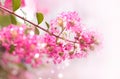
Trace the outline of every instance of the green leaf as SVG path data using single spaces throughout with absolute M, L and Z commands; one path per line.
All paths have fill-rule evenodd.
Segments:
M 11 15 L 10 16 L 11 24 L 17 24 L 17 22 L 15 16 Z
M 35 34 L 38 35 L 40 34 L 39 30 L 36 26 L 35 28 Z
M 15 50 L 15 46 L 14 45 L 10 45 L 10 48 L 9 53 L 11 53 Z
M 3 27 L 8 25 L 11 24 L 11 23 L 9 15 L 0 15 L 0 26 Z
M 17 65 L 17 66 L 23 69 L 27 70 L 26 66 L 22 63 L 19 63 L 15 65 Z
M 11 15 L 0 15 L 0 27 L 8 26 L 10 24 L 17 24 L 17 20 L 16 20 L 15 16 Z
M 12 3 L 13 11 L 16 11 L 18 8 L 19 10 L 19 8 L 21 4 L 21 0 L 12 0 Z
M 46 21 L 45 23 L 48 29 L 50 28 L 50 26 Z
M 42 21 L 43 21 L 44 17 L 42 13 L 36 13 L 36 17 L 39 25 Z

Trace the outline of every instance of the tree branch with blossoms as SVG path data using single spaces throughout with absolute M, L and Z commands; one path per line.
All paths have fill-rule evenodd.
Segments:
M 44 62 L 51 62 L 51 59 L 55 64 L 60 63 L 67 59 L 79 58 L 86 57 L 89 53 L 90 51 L 96 49 L 94 48 L 100 44 L 99 39 L 99 38 L 96 32 L 83 29 L 83 27 L 86 28 L 81 22 L 81 19 L 76 11 L 70 12 L 63 12 L 56 17 L 56 18 L 51 20 L 49 25 L 49 23 L 46 22 L 47 27 L 48 25 L 48 29 L 45 29 L 39 26 L 39 25 L 43 20 L 44 16 L 40 13 L 36 13 L 36 17 L 38 22 L 38 24 L 36 24 L 19 15 L 13 12 L 20 8 L 21 2 L 23 3 L 23 0 L 12 0 L 12 7 L 9 8 L 11 9 L 8 9 L 4 6 L 0 5 L 0 10 L 4 12 L 4 11 L 7 12 L 13 16 L 15 17 L 13 18 L 17 17 L 29 23 L 36 28 L 33 28 L 27 26 L 29 25 L 15 25 L 11 24 L 6 27 L 3 27 L 0 31 L 0 52 L 4 52 L 3 57 L 2 56 L 3 61 L 6 61 L 6 58 L 4 58 L 4 55 L 8 54 L 18 56 L 16 57 L 17 59 L 16 60 L 12 60 L 12 62 L 21 63 L 25 63 L 30 64 L 35 67 L 40 65 Z M 36 29 L 39 33 L 39 29 L 44 31 L 46 33 L 42 35 L 36 34 Z M 17 5 L 16 2 L 16 1 L 18 1 Z
M 64 39 L 61 37 L 49 32 L 49 31 L 45 29 L 34 23 L 28 20 L 23 17 L 20 16 L 9 10 L 1 6 L 0 7 L 1 9 L 9 13 L 14 15 L 23 20 L 31 24 L 36 27 L 37 27 L 42 30 L 50 34 L 51 35 L 52 35 L 60 39 L 67 40 L 65 41 L 73 42 L 73 43 L 75 42 L 67 39 Z
M 42 27 L 41 28 L 40 24 L 43 23 L 44 17 L 43 13 L 39 12 L 36 12 L 36 19 L 38 23 L 39 24 L 34 23 L 33 21 L 29 21 L 28 19 L 21 16 L 16 13 L 17 10 L 20 9 L 25 6 L 25 0 L 5 0 L 4 4 L 3 5 L 0 1 L 0 78 L 5 79 L 31 79 L 37 79 L 35 78 L 30 77 L 32 74 L 28 77 L 24 77 L 29 65 L 33 68 L 41 67 L 44 64 L 48 64 L 50 63 L 55 64 L 59 64 L 67 60 L 78 58 L 83 58 L 88 56 L 90 52 L 95 50 L 101 43 L 100 37 L 98 33 L 99 32 L 87 30 L 89 29 L 83 24 L 82 23 L 81 18 L 80 18 L 78 13 L 75 11 L 61 12 L 61 13 L 57 15 L 57 17 L 52 19 L 49 23 L 45 21 L 46 26 Z M 20 23 L 19 20 L 16 19 L 17 17 L 24 21 L 24 23 Z M 42 31 L 46 32 L 40 35 L 41 31 Z M 46 29 L 43 27 L 47 27 Z M 43 78 L 46 79 L 48 78 Z

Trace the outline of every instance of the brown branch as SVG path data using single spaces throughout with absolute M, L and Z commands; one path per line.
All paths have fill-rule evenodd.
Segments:
M 65 39 L 52 33 L 51 33 L 47 30 L 32 22 L 28 20 L 23 17 L 20 16 L 16 14 L 12 11 L 11 11 L 8 9 L 4 7 L 0 6 L 0 10 L 1 9 L 11 14 L 12 14 L 17 17 L 31 24 L 36 27 L 37 27 L 42 30 L 50 34 L 51 35 L 55 36 L 55 37 L 69 42 L 76 43 L 78 43 L 67 39 Z

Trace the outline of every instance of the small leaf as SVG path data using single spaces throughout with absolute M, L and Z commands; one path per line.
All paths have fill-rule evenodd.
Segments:
M 19 8 L 21 4 L 21 0 L 12 0 L 12 3 L 13 11 L 16 11 L 18 8 L 19 10 Z
M 15 65 L 17 65 L 17 66 L 26 70 L 27 70 L 26 66 L 22 63 L 19 63 Z
M 24 30 L 24 34 L 27 35 L 28 35 L 30 30 L 31 29 L 27 28 Z
M 10 48 L 9 53 L 11 53 L 15 50 L 15 46 L 14 45 L 10 45 Z
M 17 22 L 15 16 L 11 15 L 10 14 L 10 19 L 12 24 L 17 24 Z
M 0 27 L 3 27 L 8 25 L 11 24 L 10 18 L 9 15 L 0 15 Z
M 35 30 L 35 34 L 38 35 L 40 34 L 39 30 L 36 26 Z
M 42 21 L 43 21 L 44 17 L 42 13 L 36 13 L 36 17 L 39 25 Z
M 15 16 L 11 15 L 0 15 L 0 27 L 8 26 L 10 24 L 17 24 L 17 20 L 16 20 Z
M 46 21 L 45 23 L 48 29 L 50 28 L 50 26 Z

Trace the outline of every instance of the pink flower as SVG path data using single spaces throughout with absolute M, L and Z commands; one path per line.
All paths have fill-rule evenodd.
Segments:
M 89 50 L 94 50 L 94 49 L 98 42 L 97 41 L 98 38 L 95 33 L 96 32 L 85 30 L 85 25 L 83 28 L 83 25 L 80 20 L 80 17 L 79 17 L 77 12 L 64 12 L 59 15 L 55 19 L 51 20 L 50 25 L 50 29 L 49 29 L 51 33 L 62 36 L 64 38 L 71 39 L 71 42 L 72 41 L 76 41 L 78 44 L 71 43 L 67 41 L 60 41 L 58 42 L 62 45 L 58 46 L 57 44 L 57 40 L 53 42 L 51 43 L 53 44 L 48 44 L 52 42 L 48 42 L 47 45 L 48 43 L 47 52 L 51 58 L 53 58 L 54 63 L 59 63 L 67 59 L 69 59 L 85 57 L 89 54 L 87 53 L 91 51 Z M 51 35 L 50 37 L 46 37 L 47 39 L 51 38 Z M 71 37 L 72 36 L 73 39 L 72 40 Z M 52 39 L 51 41 L 53 41 Z
M 44 4 L 49 3 L 41 0 L 34 0 L 34 1 L 36 12 L 42 12 L 43 14 L 47 14 L 49 10 L 49 7 L 48 7 Z
M 44 14 L 48 14 L 50 11 L 50 10 L 54 9 L 52 8 L 56 6 L 56 4 L 60 3 L 56 0 L 29 0 L 27 1 L 31 1 L 34 2 L 30 5 L 34 5 L 35 11 L 36 12 L 40 12 Z
M 35 64 L 37 63 L 32 61 L 37 61 L 38 59 L 40 60 L 41 58 L 41 53 L 40 46 L 41 40 L 40 42 L 41 38 L 41 37 L 37 35 L 33 34 L 30 34 L 34 31 L 33 30 L 32 28 L 31 30 L 25 26 L 21 26 L 9 25 L 8 27 L 4 27 L 4 28 L 0 30 L 0 42 L 2 43 L 2 47 L 3 45 L 6 49 L 6 53 L 11 53 L 13 55 L 17 56 L 21 62 L 23 62 L 31 64 Z M 37 58 L 36 56 L 37 53 Z M 41 61 L 39 61 L 40 62 L 41 64 Z
M 55 28 L 61 26 L 59 27 L 66 28 L 68 30 L 72 30 L 73 32 L 77 32 L 81 31 L 81 28 L 80 17 L 79 17 L 77 12 L 64 12 L 59 15 L 58 16 L 56 19 L 52 20 L 51 21 L 50 25 L 52 25 L 50 26 Z

